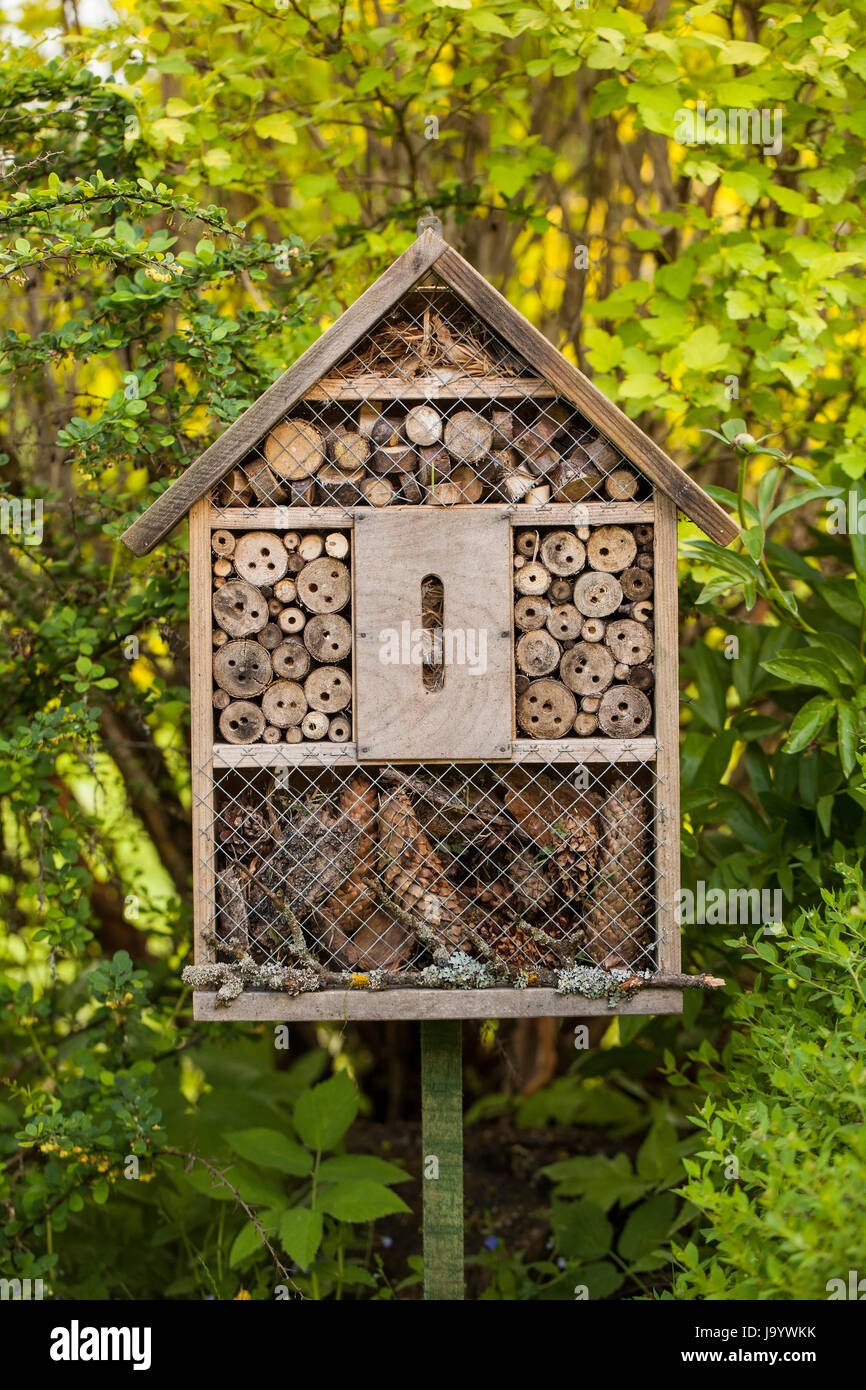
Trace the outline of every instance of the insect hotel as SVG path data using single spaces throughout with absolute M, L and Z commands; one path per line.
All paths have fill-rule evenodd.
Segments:
M 296 1019 L 495 1017 L 677 1012 L 688 977 L 680 974 L 677 908 L 679 890 L 677 508 L 723 545 L 738 533 L 728 515 L 433 231 L 428 229 L 125 533 L 126 544 L 144 555 L 189 512 L 196 962 L 185 970 L 199 1018 Z

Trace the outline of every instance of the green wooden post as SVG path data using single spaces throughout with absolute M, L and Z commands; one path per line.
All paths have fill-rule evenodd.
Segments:
M 463 1140 L 461 1023 L 449 1020 L 421 1022 L 422 1145 L 424 1300 L 464 1300 Z

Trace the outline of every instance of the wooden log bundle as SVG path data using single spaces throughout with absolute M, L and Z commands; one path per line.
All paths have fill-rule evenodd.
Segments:
M 514 532 L 515 711 L 518 736 L 539 739 L 598 736 L 631 739 L 645 733 L 651 725 L 654 645 L 652 614 L 652 526 L 599 525 L 579 528 L 535 527 Z M 636 563 L 646 556 L 649 568 Z
M 351 593 L 349 534 L 341 531 L 277 532 L 251 530 L 244 533 L 214 532 L 213 549 L 221 566 L 230 562 L 234 578 L 215 574 L 212 604 L 214 621 L 213 660 L 215 737 L 232 744 L 312 741 L 348 742 L 352 735 L 352 630 L 348 609 Z
M 384 506 L 406 504 L 454 505 L 504 499 L 536 506 L 587 499 L 629 501 L 641 495 L 642 480 L 616 450 L 565 402 L 469 404 L 444 396 L 421 402 L 368 401 L 348 411 L 345 403 L 307 414 L 299 413 L 279 422 L 243 466 L 233 471 L 216 492 L 216 501 L 222 506 L 293 505 Z M 449 487 L 430 493 L 431 485 L 456 469 L 465 470 L 459 481 L 460 497 L 454 498 Z

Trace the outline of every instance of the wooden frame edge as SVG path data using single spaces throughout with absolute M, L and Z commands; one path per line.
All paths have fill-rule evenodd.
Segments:
M 245 992 L 227 1005 L 216 1006 L 216 991 L 197 990 L 193 997 L 193 1016 L 196 1021 L 222 1022 L 383 1021 L 401 1019 L 420 1022 L 429 1019 L 474 1019 L 524 1017 L 570 1017 L 673 1014 L 682 1012 L 682 990 L 645 988 L 611 1009 L 604 1000 L 560 994 L 551 989 L 524 989 L 495 988 L 482 990 L 413 990 L 371 991 L 366 989 L 332 990 L 294 996 L 265 991 Z

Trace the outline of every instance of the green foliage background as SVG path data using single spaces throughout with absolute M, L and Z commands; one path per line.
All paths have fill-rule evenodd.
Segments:
M 396 1272 L 371 1221 L 409 1220 L 398 1164 L 356 1149 L 354 1115 L 410 1121 L 415 1077 L 397 1074 L 385 1030 L 306 1029 L 282 1055 L 264 1029 L 196 1027 L 178 977 L 191 937 L 185 534 L 137 562 L 118 544 L 119 531 L 413 239 L 417 216 L 432 207 L 455 246 L 742 520 L 743 539 L 723 553 L 685 524 L 681 578 L 685 882 L 783 891 L 786 928 L 751 945 L 710 924 L 687 930 L 686 963 L 729 979 L 722 997 L 689 1000 L 683 1020 L 623 1020 L 586 1056 L 561 1039 L 558 1073 L 535 1091 L 515 1074 L 520 1028 L 487 1026 L 469 1041 L 470 1125 L 570 1126 L 576 1147 L 539 1173 L 550 1240 L 541 1254 L 477 1228 L 468 1245 L 480 1298 L 570 1298 L 580 1282 L 595 1296 L 822 1298 L 827 1280 L 865 1263 L 863 1126 L 863 898 L 866 542 L 852 522 L 866 498 L 863 183 L 866 98 L 865 4 L 543 3 L 408 0 L 404 3 L 138 1 L 89 29 L 65 6 L 21 5 L 0 70 L 2 351 L 0 497 L 43 500 L 44 540 L 0 536 L 3 720 L 0 729 L 0 1041 L 4 1276 L 41 1276 L 63 1297 L 155 1297 L 416 1297 L 420 1244 Z M 784 139 L 777 155 L 750 144 L 677 144 L 677 111 L 695 103 L 781 112 Z

